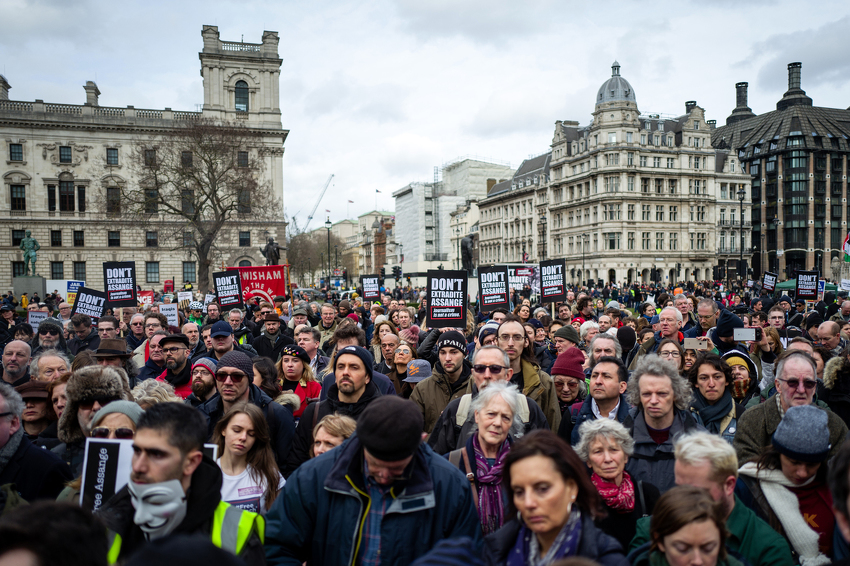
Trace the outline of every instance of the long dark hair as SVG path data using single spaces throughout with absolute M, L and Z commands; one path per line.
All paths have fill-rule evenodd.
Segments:
M 253 359 L 253 367 L 257 370 L 261 377 L 261 383 L 259 387 L 262 391 L 274 399 L 280 394 L 281 389 L 279 379 L 278 370 L 275 364 L 270 358 L 261 356 Z
M 757 469 L 760 471 L 764 469 L 771 470 L 782 470 L 781 459 L 781 454 L 772 444 L 768 444 L 763 450 L 760 456 L 754 459 L 757 465 Z M 815 477 L 817 482 L 826 482 L 828 477 L 828 458 L 821 462 Z
M 571 480 L 576 483 L 578 490 L 575 503 L 583 513 L 588 514 L 594 518 L 601 518 L 606 515 L 601 498 L 597 490 L 590 480 L 585 465 L 570 445 L 569 445 L 556 434 L 548 430 L 536 430 L 520 438 L 513 444 L 505 462 L 503 474 L 503 488 L 508 494 L 512 493 L 511 484 L 511 465 L 527 458 L 539 455 L 550 459 L 564 480 Z M 506 516 L 516 515 L 517 511 L 512 496 L 508 496 L 508 512 Z
M 254 443 L 247 455 L 247 462 L 253 469 L 251 473 L 252 479 L 259 483 L 266 482 L 265 507 L 269 509 L 279 493 L 280 472 L 275 460 L 274 452 L 271 447 L 269 427 L 262 410 L 252 403 L 246 401 L 242 401 L 235 404 L 228 410 L 217 424 L 214 430 L 213 437 L 217 442 L 219 454 L 223 454 L 225 447 L 224 433 L 231 419 L 238 414 L 246 414 L 251 421 L 254 428 Z

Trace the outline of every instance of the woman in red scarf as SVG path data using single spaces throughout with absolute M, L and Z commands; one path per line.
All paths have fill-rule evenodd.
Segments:
M 634 482 L 625 470 L 625 466 L 633 450 L 634 442 L 627 429 L 617 421 L 604 418 L 584 422 L 579 430 L 580 439 L 575 451 L 592 471 L 591 480 L 602 498 L 608 514 L 605 518 L 597 521 L 597 526 L 604 532 L 617 539 L 626 550 L 635 534 L 636 522 L 639 518 L 651 515 L 656 501 L 661 496 L 657 486 L 642 481 Z

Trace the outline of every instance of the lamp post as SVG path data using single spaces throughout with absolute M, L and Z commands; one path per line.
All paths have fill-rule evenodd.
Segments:
M 744 260 L 743 258 L 745 242 L 744 226 L 743 205 L 746 194 L 746 192 L 742 184 L 737 193 L 738 198 L 740 205 L 740 234 L 741 238 L 740 251 L 740 257 L 738 273 L 743 285 L 746 275 L 746 270 L 744 267 Z
M 327 247 L 328 269 L 328 276 L 326 282 L 328 292 L 330 292 L 331 285 L 330 284 L 330 275 L 331 277 L 330 268 L 330 257 L 331 259 L 330 250 L 330 232 L 333 225 L 328 216 L 326 221 L 325 226 L 327 230 Z
M 582 234 L 582 272 L 579 283 L 579 287 L 581 288 L 583 279 L 585 275 L 585 245 L 589 238 L 589 234 Z
M 542 213 L 540 217 L 540 221 L 542 229 L 541 231 L 542 235 L 542 241 L 538 243 L 540 260 L 546 260 L 546 224 L 547 218 L 545 213 Z
M 460 235 L 462 231 L 460 227 L 456 225 L 454 232 L 456 237 L 457 258 L 456 263 L 456 269 L 461 269 L 461 263 L 460 240 Z
M 320 272 L 320 281 L 322 276 L 321 271 L 325 270 L 325 256 L 324 252 L 320 252 L 320 264 L 318 268 Z

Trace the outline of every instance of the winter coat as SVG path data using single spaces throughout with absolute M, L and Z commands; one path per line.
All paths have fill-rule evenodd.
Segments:
M 379 372 L 373 371 L 372 381 L 382 395 L 395 395 L 395 389 L 389 378 L 385 375 Z M 332 386 L 336 384 L 335 375 L 333 372 L 329 372 L 322 378 L 322 392 L 321 390 L 320 400 L 323 401 L 328 398 L 328 394 Z
M 746 410 L 738 421 L 738 429 L 735 436 L 734 444 L 740 466 L 760 456 L 764 448 L 768 445 L 781 419 L 774 394 L 764 402 Z M 830 410 L 825 409 L 828 416 L 828 425 L 831 449 L 828 457 L 834 456 L 844 441 L 848 431 L 848 427 L 838 415 Z
M 850 428 L 850 391 L 850 364 L 841 357 L 837 357 L 828 361 L 823 373 L 824 394 L 819 398 L 827 403 L 830 409 L 844 421 Z
M 280 359 L 282 350 L 287 345 L 295 343 L 293 339 L 283 334 L 283 332 L 279 332 L 274 343 L 269 335 L 263 334 L 254 340 L 252 346 L 256 351 L 258 356 L 268 357 L 275 363 Z
M 233 346 L 233 351 L 238 351 L 243 353 L 253 360 L 258 355 L 255 349 L 250 345 L 240 345 L 234 341 Z M 216 353 L 214 349 L 209 351 L 205 351 L 192 357 L 190 361 L 192 365 L 203 357 L 208 357 L 217 360 L 221 358 Z
M 68 349 L 71 354 L 75 356 L 80 352 L 84 350 L 89 350 L 93 352 L 97 350 L 100 344 L 100 338 L 96 330 L 92 328 L 87 336 L 83 338 L 76 337 L 68 341 Z
M 582 514 L 581 535 L 578 546 L 577 556 L 587 558 L 603 566 L 628 566 L 629 564 L 624 555 L 625 551 L 615 539 L 601 531 L 587 514 Z M 518 520 L 511 520 L 495 532 L 485 537 L 483 557 L 485 563 L 489 566 L 502 566 L 506 564 L 508 555 L 515 545 L 517 537 L 520 531 L 520 524 Z
M 628 367 L 629 370 L 634 370 L 639 359 L 643 356 L 649 354 L 656 353 L 659 345 L 664 339 L 659 331 L 654 333 L 654 335 L 648 339 L 642 344 L 636 344 L 637 350 L 636 354 L 632 357 Z M 697 336 L 700 326 L 698 325 L 684 332 L 680 330 L 677 335 L 678 342 L 681 346 L 684 338 L 692 338 Z
M 192 367 L 187 359 L 183 369 L 179 374 L 175 375 L 171 369 L 166 368 L 155 380 L 167 383 L 173 387 L 176 395 L 185 400 L 192 392 Z
M 365 516 L 371 503 L 363 476 L 363 447 L 355 434 L 340 446 L 305 463 L 292 474 L 266 516 L 266 558 L 269 565 L 299 566 L 303 563 L 345 566 L 357 563 L 357 552 L 363 543 Z M 461 472 L 423 443 L 415 453 L 407 475 L 410 479 L 397 481 L 393 488 L 393 499 L 382 518 L 380 546 L 382 564 L 410 564 L 444 538 L 468 536 L 475 542 L 476 550 L 481 547 L 481 528 L 468 481 Z
M 522 387 L 522 393 L 538 404 L 543 411 L 549 424 L 550 430 L 557 431 L 561 421 L 561 414 L 553 379 L 536 364 L 521 360 L 522 374 L 521 379 Z M 520 381 L 516 375 L 510 381 L 515 384 Z
M 335 318 L 330 328 L 325 328 L 323 322 L 320 322 L 316 328 L 320 331 L 321 336 L 319 342 L 320 344 L 324 344 L 327 340 L 331 339 L 335 331 L 338 327 L 340 320 Z
M 150 379 L 155 379 L 163 374 L 164 370 L 166 369 L 164 364 L 160 365 L 156 364 L 152 359 L 148 359 L 141 367 L 136 378 L 137 383 Z
M 65 483 L 72 480 L 74 476 L 69 466 L 56 455 L 35 445 L 25 437 L 20 428 L 21 436 L 20 444 L 6 465 L 0 471 L 0 485 L 14 483 L 16 489 L 26 501 L 32 502 L 38 499 L 48 499 L 55 500 L 64 487 Z
M 300 406 L 294 410 L 294 417 L 299 419 L 302 415 L 309 402 L 314 401 L 318 401 L 321 393 L 321 383 L 314 381 L 309 382 L 299 382 L 295 389 L 293 391 L 300 401 Z
M 631 476 L 634 481 L 643 481 L 655 485 L 662 494 L 675 485 L 673 444 L 678 435 L 696 430 L 706 430 L 697 423 L 688 411 L 676 409 L 674 419 L 669 432 L 669 438 L 662 444 L 657 444 L 649 434 L 642 407 L 638 406 L 631 409 L 623 424 L 629 431 L 635 442 L 634 451 L 626 466 L 626 470 Z
M 464 359 L 462 363 L 463 365 L 460 375 L 455 383 L 450 382 L 443 368 L 442 364 L 438 361 L 434 367 L 431 376 L 418 383 L 409 399 L 418 405 L 424 416 L 424 432 L 431 433 L 439 417 L 449 402 L 462 396 L 465 390 L 466 382 L 471 377 L 471 364 Z
M 597 419 L 592 409 L 592 397 L 588 396 L 580 405 L 580 408 L 575 415 L 575 419 L 569 441 L 572 446 L 577 446 L 580 438 L 580 433 L 579 429 L 582 424 L 587 421 L 591 421 Z M 630 407 L 626 398 L 625 394 L 621 394 L 617 411 L 616 420 L 622 424 L 629 415 Z M 571 420 L 571 415 L 564 414 L 564 420 Z

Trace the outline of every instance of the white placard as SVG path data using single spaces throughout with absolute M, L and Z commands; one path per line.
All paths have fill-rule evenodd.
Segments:
M 206 294 L 205 297 L 204 302 L 204 306 L 208 305 L 209 303 L 214 302 L 216 298 L 216 294 Z
M 850 291 L 850 279 L 841 279 L 841 281 L 840 285 L 842 290 L 845 290 Z
M 190 291 L 186 291 L 184 292 L 179 292 L 177 293 L 178 299 L 178 303 L 180 303 L 184 301 L 192 301 L 193 299 L 192 292 Z
M 27 321 L 32 327 L 35 334 L 37 334 L 40 322 L 49 317 L 49 313 L 40 311 L 27 311 Z
M 166 316 L 169 326 L 179 326 L 178 305 L 173 303 L 163 304 L 159 306 L 160 313 Z

